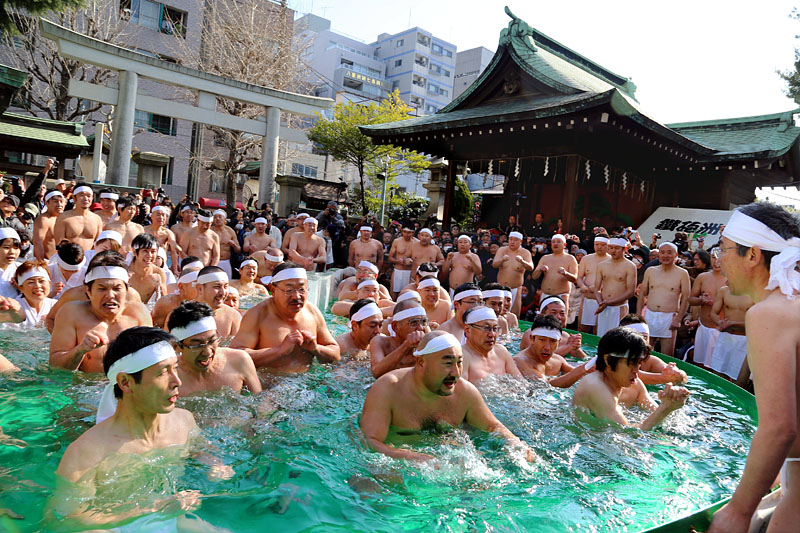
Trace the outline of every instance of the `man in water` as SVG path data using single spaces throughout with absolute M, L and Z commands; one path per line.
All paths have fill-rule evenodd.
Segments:
M 197 298 L 197 289 L 195 284 L 197 279 L 198 273 L 202 268 L 202 264 L 197 261 L 193 264 L 189 264 L 181 271 L 177 281 L 178 292 L 165 295 L 157 300 L 152 312 L 153 324 L 156 327 L 164 328 L 170 314 L 181 302 L 193 300 Z
M 318 308 L 306 300 L 308 289 L 306 271 L 296 263 L 286 262 L 276 268 L 268 288 L 272 296 L 267 298 L 246 312 L 237 335 L 231 343 L 231 348 L 243 349 L 252 357 L 256 367 L 266 367 L 283 372 L 306 372 L 315 358 L 324 364 L 340 360 L 339 346 L 328 330 L 324 317 Z
M 529 461 L 534 460 L 533 452 L 494 417 L 475 386 L 467 380 L 460 379 L 462 372 L 462 351 L 460 342 L 448 332 L 435 331 L 427 334 L 422 338 L 417 349 L 413 351 L 414 363 L 411 368 L 402 368 L 386 374 L 379 378 L 369 390 L 360 419 L 360 426 L 371 448 L 390 457 L 421 461 L 432 459 L 430 455 L 399 448 L 386 441 L 391 434 L 410 434 L 432 429 L 439 430 L 445 427 L 458 427 L 466 423 L 478 429 L 500 435 L 510 444 L 520 447 L 525 451 Z
M 692 306 L 700 306 L 699 323 L 696 333 L 693 354 L 693 361 L 706 367 L 710 365 L 712 355 L 719 333 L 716 324 L 712 321 L 711 312 L 720 289 L 727 284 L 727 280 L 721 269 L 720 258 L 721 250 L 717 247 L 711 250 L 711 262 L 712 270 L 700 273 L 694 281 L 688 303 Z
M 272 236 L 266 232 L 269 225 L 269 220 L 264 217 L 257 217 L 254 222 L 255 232 L 245 237 L 244 242 L 244 249 L 245 253 L 252 254 L 260 250 L 267 250 L 271 248 L 278 248 L 278 244 Z
M 341 300 L 353 300 L 358 299 L 357 292 L 359 287 L 364 281 L 371 280 L 376 280 L 380 270 L 373 264 L 367 261 L 360 261 L 356 268 L 356 275 L 343 280 L 339 285 L 337 298 Z M 384 286 L 379 284 L 378 288 L 381 300 L 393 301 L 389 292 Z
M 439 299 L 439 292 L 441 285 L 436 277 L 431 276 L 424 279 L 417 284 L 417 291 L 421 297 L 422 305 L 425 310 L 430 321 L 437 324 L 443 324 L 451 318 L 452 312 L 448 301 Z
M 508 334 L 510 329 L 509 324 L 505 316 L 505 287 L 498 283 L 489 283 L 484 286 L 482 294 L 484 305 L 493 310 L 497 316 L 498 324 L 501 328 L 500 333 L 502 335 Z M 516 316 L 512 314 L 511 316 Z
M 366 279 L 358 285 L 355 300 L 344 299 L 334 302 L 331 308 L 331 313 L 338 316 L 349 316 L 351 308 L 357 300 L 364 299 L 369 299 L 377 303 L 384 316 L 389 317 L 396 302 L 389 300 L 382 299 L 380 295 L 379 285 L 377 281 L 370 279 Z
M 521 308 L 521 296 L 518 291 L 523 282 L 525 271 L 530 271 L 534 269 L 532 258 L 529 251 L 521 247 L 522 241 L 522 234 L 518 232 L 511 232 L 509 236 L 508 245 L 499 248 L 492 262 L 493 267 L 499 269 L 497 276 L 497 281 L 502 284 L 511 288 L 513 298 L 511 312 L 518 316 Z
M 289 246 L 289 259 L 301 265 L 308 271 L 315 271 L 317 266 L 326 264 L 327 258 L 326 243 L 324 239 L 316 234 L 318 221 L 312 217 L 307 217 L 302 224 L 303 231 L 294 233 L 291 238 Z
M 800 523 L 800 439 L 798 431 L 798 413 L 800 409 L 800 366 L 797 361 L 800 350 L 800 328 L 787 326 L 800 322 L 800 290 L 795 269 L 800 256 L 800 222 L 779 206 L 763 202 L 757 202 L 736 209 L 723 232 L 720 246 L 722 267 L 732 295 L 748 295 L 756 303 L 746 312 L 747 358 L 752 374 L 758 410 L 758 427 L 753 437 L 743 475 L 730 501 L 716 513 L 709 531 L 715 533 L 746 532 L 760 500 L 769 490 L 780 470 L 782 497 L 770 520 L 769 531 L 795 531 Z
M 380 335 L 381 327 L 383 320 L 383 315 L 381 310 L 372 299 L 359 299 L 351 305 L 349 316 L 351 330 L 337 337 L 336 341 L 339 346 L 341 355 L 351 355 L 359 360 L 364 353 L 369 356 L 368 352 L 370 341 Z
M 34 221 L 32 240 L 34 245 L 34 256 L 38 259 L 43 260 L 47 260 L 56 253 L 56 244 L 54 234 L 55 223 L 58 217 L 64 210 L 66 203 L 64 196 L 57 190 L 46 192 L 45 199 L 46 210 Z
M 559 355 L 564 356 L 568 354 L 577 358 L 584 359 L 588 356 L 582 351 L 582 337 L 580 333 L 572 334 L 562 331 L 561 335 L 561 339 L 556 350 Z M 565 303 L 557 296 L 551 296 L 541 301 L 538 316 L 554 316 L 560 323 L 562 328 L 566 326 L 567 312 Z M 520 349 L 523 350 L 532 344 L 532 328 L 524 333 L 520 343 Z
M 488 375 L 511 375 L 517 377 L 522 377 L 509 351 L 502 345 L 497 343 L 497 339 L 500 332 L 497 316 L 493 310 L 484 306 L 478 306 L 468 309 L 463 316 L 463 320 L 465 325 L 464 336 L 466 343 L 462 345 L 463 353 L 463 378 L 475 384 Z
M 104 229 L 118 232 L 122 237 L 122 244 L 120 252 L 124 254 L 132 251 L 131 244 L 134 238 L 144 232 L 143 227 L 132 221 L 138 211 L 137 206 L 131 196 L 125 196 L 116 200 L 116 204 L 118 217 L 106 224 Z
M 229 387 L 235 392 L 240 392 L 245 385 L 252 394 L 259 394 L 262 389 L 252 358 L 243 350 L 219 347 L 220 336 L 218 335 L 213 311 L 206 303 L 186 301 L 180 304 L 170 315 L 167 326 L 169 331 L 178 341 L 178 346 L 181 355 L 178 362 L 178 373 L 181 383 L 179 390 L 180 396 L 187 396 L 202 390 L 218 390 L 224 387 Z
M 50 364 L 56 367 L 87 372 L 103 372 L 103 356 L 109 343 L 127 329 L 137 326 L 153 326 L 147 307 L 140 302 L 127 300 L 129 275 L 125 261 L 117 252 L 106 251 L 98 254 L 90 262 L 84 280 L 89 301 L 72 301 L 61 307 L 56 316 L 50 344 Z
M 639 371 L 638 376 L 644 384 L 649 385 L 669 383 L 680 384 L 688 382 L 688 377 L 686 373 L 678 368 L 675 362 L 666 364 L 660 357 L 652 354 L 643 362 Z M 640 315 L 632 314 L 624 316 L 620 323 L 620 327 L 625 327 L 634 331 L 641 335 L 649 345 L 649 328 L 644 319 Z
M 646 388 L 637 375 L 642 362 L 649 357 L 650 350 L 643 337 L 630 329 L 621 327 L 610 330 L 602 337 L 598 345 L 596 361 L 596 371 L 583 378 L 575 389 L 572 404 L 587 409 L 598 418 L 608 420 L 624 426 L 630 425 L 622 410 L 622 406 L 631 407 L 636 404 L 653 412 L 644 421 L 635 426 L 643 430 L 650 430 L 660 424 L 670 413 L 684 405 L 690 393 L 686 388 L 678 386 L 674 387 L 668 382 L 658 395 L 661 402 L 658 406 L 649 398 Z M 624 398 L 622 392 L 627 392 L 629 396 Z
M 220 267 L 208 266 L 200 270 L 195 284 L 197 291 L 197 301 L 209 305 L 214 312 L 218 332 L 221 337 L 226 338 L 235 336 L 239 330 L 242 317 L 236 310 L 225 304 L 227 296 L 229 280 L 228 276 Z
M 266 287 L 273 274 L 275 268 L 284 261 L 284 255 L 279 249 L 275 248 L 271 249 L 257 251 L 250 256 L 250 258 L 256 261 L 258 269 L 255 280 L 256 279 Z
M 455 288 L 464 283 L 475 283 L 476 277 L 480 277 L 482 270 L 481 260 L 476 254 L 471 252 L 472 240 L 468 235 L 460 235 L 457 240 L 457 252 L 450 252 L 447 256 L 442 270 L 443 276 L 448 276 L 451 299 Z
M 453 298 L 454 316 L 444 323 L 439 326 L 438 330 L 449 332 L 460 339 L 464 339 L 465 324 L 463 320 L 464 313 L 469 309 L 478 306 L 483 305 L 483 297 L 481 289 L 477 284 L 471 283 L 466 283 L 459 286 L 455 289 Z
M 559 296 L 569 309 L 569 294 L 571 290 L 571 284 L 577 282 L 578 264 L 575 257 L 566 253 L 566 240 L 563 235 L 557 234 L 551 238 L 551 245 L 552 253 L 542 257 L 532 274 L 532 279 L 537 279 L 543 275 L 542 284 L 542 299 L 551 296 Z
M 377 378 L 395 369 L 411 366 L 414 364 L 413 353 L 423 336 L 430 331 L 428 319 L 424 309 L 419 303 L 412 299 L 407 299 L 396 304 L 393 311 L 390 336 L 381 335 L 372 339 L 369 350 L 371 355 L 371 367 L 373 375 Z
M 427 262 L 432 263 L 437 267 L 437 270 L 443 266 L 444 258 L 441 249 L 432 242 L 433 236 L 433 232 L 427 228 L 422 228 L 418 234 L 419 240 L 410 244 L 412 262 L 411 269 L 411 276 L 416 275 L 417 270 L 420 265 Z
M 119 339 L 110 345 L 103 359 L 102 371 L 106 373 L 110 381 L 103 393 L 97 416 L 97 424 L 88 430 L 68 447 L 55 474 L 75 486 L 80 483 L 81 493 L 114 499 L 113 494 L 103 494 L 103 486 L 114 487 L 108 480 L 118 476 L 119 460 L 122 456 L 140 456 L 156 450 L 175 446 L 187 449 L 193 436 L 199 433 L 193 415 L 188 411 L 175 407 L 181 384 L 178 374 L 178 359 L 173 346 L 174 338 L 162 330 L 150 327 L 135 327 L 120 333 Z M 56 499 L 55 511 L 58 516 L 75 519 L 85 526 L 98 526 L 129 521 L 139 515 L 196 508 L 199 502 L 194 492 L 186 491 L 141 505 L 137 502 L 124 502 L 118 493 L 113 501 L 117 508 L 129 503 L 128 510 L 87 509 L 84 499 L 71 494 Z M 234 471 L 218 460 L 211 458 L 211 474 L 218 478 L 229 478 Z M 150 468 L 143 460 L 141 467 Z
M 93 195 L 92 189 L 85 185 L 80 185 L 73 190 L 74 208 L 58 215 L 54 226 L 54 241 L 57 246 L 64 239 L 79 245 L 84 251 L 92 249 L 95 241 L 103 229 L 103 223 L 101 218 L 90 211 Z
M 579 323 L 579 329 L 583 332 L 592 333 L 596 331 L 597 319 L 596 313 L 598 305 L 596 298 L 596 284 L 597 268 L 599 264 L 609 259 L 607 252 L 609 239 L 604 236 L 597 236 L 594 240 L 594 253 L 585 256 L 579 264 L 577 279 L 576 283 L 581 290 L 583 298 Z
M 366 225 L 360 227 L 359 234 L 359 239 L 350 242 L 348 264 L 351 266 L 356 266 L 362 261 L 367 261 L 378 266 L 379 271 L 383 265 L 383 245 L 377 240 L 372 238 L 373 227 Z
M 691 282 L 687 271 L 675 265 L 675 261 L 678 251 L 677 247 L 674 243 L 665 242 L 660 245 L 658 250 L 659 266 L 648 268 L 645 272 L 641 287 L 640 295 L 637 302 L 637 314 L 641 315 L 646 302 L 647 310 L 643 315 L 650 329 L 651 347 L 655 348 L 656 342 L 660 341 L 660 351 L 666 355 L 673 356 L 676 335 L 688 307 Z
M 138 292 L 143 302 L 149 303 L 154 296 L 156 302 L 167 293 L 166 284 L 167 277 L 165 272 L 154 264 L 158 254 L 159 245 L 155 237 L 147 233 L 141 233 L 134 238 L 131 244 L 134 256 L 129 268 L 129 285 Z
M 637 272 L 635 264 L 623 256 L 628 243 L 624 238 L 616 237 L 609 240 L 607 248 L 610 259 L 598 264 L 596 268 L 595 287 L 595 299 L 597 303 L 595 313 L 597 317 L 597 335 L 602 337 L 609 330 L 619 326 L 621 318 L 628 314 L 628 300 L 635 294 L 637 282 Z
M 564 358 L 556 352 L 562 337 L 562 323 L 552 315 L 539 315 L 534 320 L 531 327 L 531 344 L 513 357 L 513 359 L 524 378 L 546 380 L 551 386 L 565 388 L 569 387 L 589 372 L 591 368 L 587 369 L 588 363 L 584 363 L 575 367 L 566 362 Z
M 411 246 L 418 241 L 413 235 L 415 230 L 404 225 L 401 231 L 401 237 L 394 240 L 391 245 L 388 258 L 390 263 L 394 264 L 391 287 L 391 295 L 394 300 L 403 288 L 410 283 L 411 269 L 413 262 L 411 255 Z
M 240 279 L 231 281 L 229 288 L 235 288 L 242 297 L 253 296 L 268 296 L 268 292 L 264 286 L 256 282 L 259 267 L 258 262 L 254 259 L 248 256 L 241 264 L 239 268 Z M 277 249 L 276 252 L 280 253 Z
M 233 274 L 230 260 L 233 253 L 239 253 L 242 249 L 240 245 L 235 231 L 230 227 L 226 225 L 227 213 L 223 210 L 219 209 L 213 212 L 213 223 L 211 230 L 218 235 L 220 246 L 220 257 L 218 266 L 224 270 L 230 279 Z
M 180 237 L 180 247 L 186 255 L 198 257 L 205 266 L 217 266 L 220 255 L 220 240 L 218 235 L 210 229 L 212 221 L 211 213 L 207 210 L 201 209 L 198 214 L 197 219 L 197 226 L 189 229 L 182 233 Z

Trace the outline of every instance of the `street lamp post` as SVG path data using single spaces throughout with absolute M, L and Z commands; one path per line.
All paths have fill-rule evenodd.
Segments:
M 380 221 L 381 226 L 385 228 L 385 210 L 386 196 L 388 176 L 388 161 L 384 160 L 384 174 L 377 174 L 378 178 L 383 180 L 382 199 Z

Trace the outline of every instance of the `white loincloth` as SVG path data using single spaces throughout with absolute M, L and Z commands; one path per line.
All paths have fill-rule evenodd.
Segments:
M 781 468 L 780 473 L 780 483 L 783 494 L 787 494 L 789 489 L 789 484 L 788 463 L 793 462 L 800 462 L 800 457 L 787 457 L 784 462 Z
M 628 304 L 627 303 L 617 306 L 607 306 L 602 312 L 597 315 L 597 336 L 602 337 L 606 332 L 619 326 L 620 321 L 622 317 L 628 314 Z
M 698 327 L 695 338 L 694 347 L 694 362 L 706 366 L 710 365 L 714 348 L 720 333 L 719 329 L 713 328 L 709 328 L 701 324 Z
M 232 271 L 231 266 L 230 259 L 226 260 L 219 260 L 217 266 L 225 271 L 228 276 L 229 279 L 232 279 Z
M 410 280 L 411 270 L 400 270 L 396 268 L 393 270 L 392 281 L 392 292 L 399 293 L 405 286 L 409 284 Z
M 597 325 L 597 315 L 594 313 L 598 310 L 599 305 L 596 299 L 591 299 L 583 296 L 582 309 L 580 320 L 580 325 L 593 326 Z
M 716 342 L 710 362 L 710 368 L 718 372 L 726 375 L 734 379 L 738 379 L 741 368 L 745 360 L 747 353 L 746 335 L 735 335 L 725 332 L 720 332 Z
M 658 312 L 647 309 L 644 316 L 650 331 L 649 335 L 651 339 L 654 338 L 672 338 L 674 332 L 670 328 L 675 312 Z

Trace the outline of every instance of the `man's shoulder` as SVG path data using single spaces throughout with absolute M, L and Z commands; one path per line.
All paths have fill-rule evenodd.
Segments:
M 248 362 L 252 362 L 251 356 L 244 350 L 233 348 L 219 348 L 225 356 L 228 364 L 235 368 L 240 369 Z

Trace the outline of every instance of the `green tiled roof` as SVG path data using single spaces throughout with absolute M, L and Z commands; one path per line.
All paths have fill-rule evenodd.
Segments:
M 17 89 L 23 85 L 29 76 L 26 72 L 18 70 L 8 66 L 0 64 L 0 84 L 8 86 L 14 89 Z
M 11 137 L 76 148 L 88 148 L 89 144 L 82 134 L 83 122 L 68 122 L 52 120 L 6 112 L 0 115 L 0 137 Z

